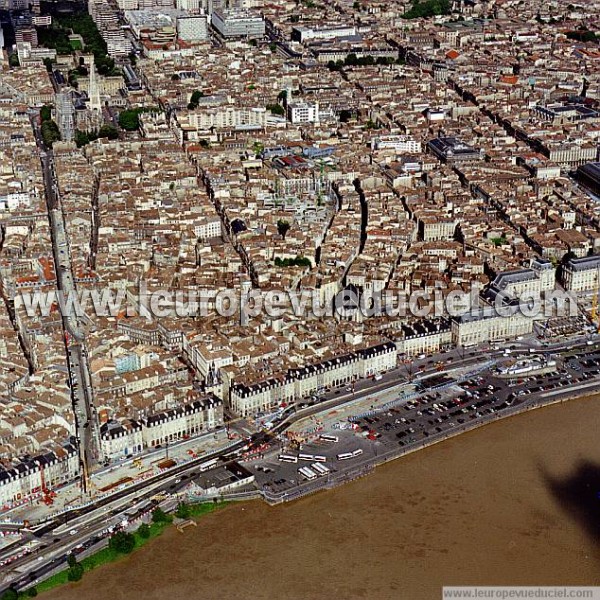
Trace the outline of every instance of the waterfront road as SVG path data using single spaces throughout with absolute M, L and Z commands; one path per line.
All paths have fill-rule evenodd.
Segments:
M 226 450 L 204 455 L 100 499 L 86 506 L 68 511 L 43 523 L 33 531 L 25 531 L 21 545 L 34 538 L 41 542 L 37 550 L 2 567 L 5 587 L 10 583 L 21 589 L 64 564 L 67 554 L 75 547 L 91 549 L 108 536 L 108 528 L 125 519 L 127 509 L 139 502 L 147 501 L 161 493 L 168 497 L 179 493 L 191 478 L 197 476 L 201 463 L 217 457 L 232 461 L 253 445 L 269 443 L 273 449 L 267 452 L 271 461 L 282 442 L 281 433 L 297 420 L 370 395 L 382 390 L 407 385 L 404 364 L 378 381 L 364 380 L 355 384 L 355 391 L 346 392 L 346 386 L 337 395 L 333 389 L 320 401 L 311 406 L 300 408 L 275 425 L 272 431 L 256 433 L 250 440 L 235 441 Z M 374 440 L 361 436 L 355 440 L 371 453 L 370 458 L 409 451 L 412 444 L 417 448 L 427 444 L 431 435 L 443 436 L 452 434 L 451 429 L 464 430 L 477 425 L 478 414 L 486 411 L 485 421 L 499 417 L 500 406 L 509 401 L 507 394 L 516 394 L 504 408 L 513 411 L 526 403 L 532 405 L 550 400 L 546 395 L 560 389 L 561 396 L 588 393 L 600 387 L 600 344 L 583 339 L 576 343 L 553 348 L 559 363 L 558 372 L 545 375 L 504 381 L 487 372 L 481 381 L 467 382 L 469 392 L 475 396 L 459 407 L 432 408 L 438 399 L 429 398 L 407 409 L 393 409 L 400 411 L 392 420 L 381 419 L 359 423 L 373 430 Z M 458 350 L 415 362 L 412 375 L 424 378 L 429 374 L 447 375 L 449 369 L 438 370 L 442 358 L 452 371 L 481 362 L 482 353 L 499 357 L 504 351 L 489 349 L 467 351 Z M 285 490 L 289 498 L 303 491 L 304 484 L 296 476 L 291 488 Z M 345 468 L 357 469 L 350 460 L 348 465 L 335 464 L 338 476 L 343 478 Z M 525 346 L 514 350 L 512 356 L 529 356 L 529 350 Z M 260 485 L 268 484 L 270 479 L 259 476 Z M 445 402 L 451 401 L 454 390 L 449 390 Z M 414 423 L 404 423 L 401 419 L 414 419 Z M 271 491 L 276 494 L 284 490 L 276 488 Z M 7 558 L 0 552 L 0 563 Z M 357 435 L 348 431 L 343 434 Z M 379 422 L 384 429 L 379 431 Z M 453 415 L 458 409 L 462 413 Z M 493 384 L 494 390 L 487 390 Z

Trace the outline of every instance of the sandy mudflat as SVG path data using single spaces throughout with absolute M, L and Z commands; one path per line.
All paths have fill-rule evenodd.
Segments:
M 46 600 L 107 600 L 338 599 L 440 600 L 442 585 L 600 585 L 600 399 L 584 399 L 546 408 L 488 426 L 379 468 L 373 475 L 354 483 L 274 509 L 260 502 L 237 504 L 201 519 L 199 526 L 180 533 L 172 529 L 132 556 L 85 575 L 83 582 L 61 588 L 42 596 Z

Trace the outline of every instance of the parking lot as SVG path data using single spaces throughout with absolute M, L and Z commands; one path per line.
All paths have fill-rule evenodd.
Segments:
M 312 440 L 298 446 L 285 443 L 262 460 L 248 465 L 255 474 L 258 488 L 276 494 L 284 495 L 300 485 L 306 484 L 314 478 L 305 476 L 299 469 L 308 466 L 309 470 L 318 471 L 318 467 L 314 467 L 316 456 L 328 472 L 316 472 L 316 479 L 335 478 L 344 472 L 365 468 L 383 457 L 404 453 L 482 423 L 501 417 L 503 412 L 512 412 L 520 406 L 532 405 L 550 394 L 559 395 L 563 390 L 567 394 L 569 387 L 594 384 L 600 373 L 600 349 L 594 346 L 577 354 L 567 352 L 551 356 L 557 361 L 556 370 L 551 373 L 524 375 L 510 379 L 497 377 L 490 369 L 459 384 L 451 385 L 442 390 L 425 390 L 420 395 L 384 412 L 353 420 L 351 429 L 326 428 L 314 435 Z M 336 437 L 338 442 L 325 441 L 317 437 L 324 434 Z M 360 453 L 345 460 L 338 460 L 338 454 Z M 289 455 L 294 462 L 281 462 L 280 454 Z
M 316 476 L 323 477 L 330 475 L 334 475 L 344 470 L 353 468 L 376 456 L 377 449 L 370 440 L 366 439 L 354 430 L 336 430 L 329 434 L 338 439 L 338 442 L 326 441 L 319 438 L 298 447 L 289 445 L 278 452 L 272 452 L 265 459 L 246 465 L 255 475 L 257 485 L 259 489 L 277 493 L 281 493 L 309 480 L 298 471 L 305 466 L 314 471 L 311 465 L 318 464 L 323 466 L 329 473 Z M 295 462 L 283 462 L 277 458 L 281 455 L 307 458 L 300 458 Z M 338 460 L 338 455 L 351 454 L 357 451 L 363 451 L 355 457 L 342 460 Z M 325 460 L 317 460 L 307 457 L 325 457 Z

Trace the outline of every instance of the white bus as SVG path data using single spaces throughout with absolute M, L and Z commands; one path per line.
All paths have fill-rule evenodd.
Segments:
M 313 459 L 317 462 L 325 462 L 327 461 L 327 457 L 323 455 L 314 455 Z
M 301 453 L 298 455 L 298 459 L 301 460 L 308 461 L 312 461 L 315 459 L 314 455 L 310 454 L 305 454 Z
M 363 450 L 362 449 L 358 449 L 352 452 L 352 456 L 355 457 L 359 456 L 363 454 Z
M 312 463 L 311 468 L 318 474 L 316 475 L 324 476 L 328 475 L 330 471 L 328 468 L 319 463 Z
M 326 434 L 322 434 L 318 437 L 322 440 L 336 443 L 339 442 L 339 438 L 337 436 Z
M 218 458 L 216 458 L 201 464 L 199 467 L 199 471 L 203 472 L 208 470 L 216 466 L 218 462 Z
M 345 460 L 353 458 L 353 453 L 349 452 L 347 453 L 342 453 L 337 455 L 337 460 Z
M 282 462 L 297 463 L 299 459 L 295 456 L 291 455 L 286 455 L 282 454 L 278 456 L 278 460 Z
M 302 467 L 298 469 L 299 473 L 309 480 L 313 480 L 317 478 L 317 474 L 311 469 L 307 467 Z

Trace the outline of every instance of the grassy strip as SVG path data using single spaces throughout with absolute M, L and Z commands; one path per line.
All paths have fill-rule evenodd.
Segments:
M 126 556 L 109 547 L 107 547 L 83 559 L 81 562 L 85 572 L 90 571 L 105 564 L 114 562 Z M 140 548 L 153 539 L 160 536 L 163 532 L 173 522 L 171 517 L 168 521 L 149 524 L 150 535 L 145 539 L 136 532 L 134 533 L 135 543 L 134 551 Z M 68 583 L 68 571 L 66 569 L 39 583 L 36 587 L 39 593 L 45 592 Z M 188 505 L 190 518 L 198 518 L 223 507 L 227 505 L 227 502 L 211 503 L 206 502 L 198 504 Z
M 55 587 L 68 583 L 67 570 L 58 573 L 54 575 L 48 579 L 36 585 L 38 592 L 39 593 L 53 589 Z

